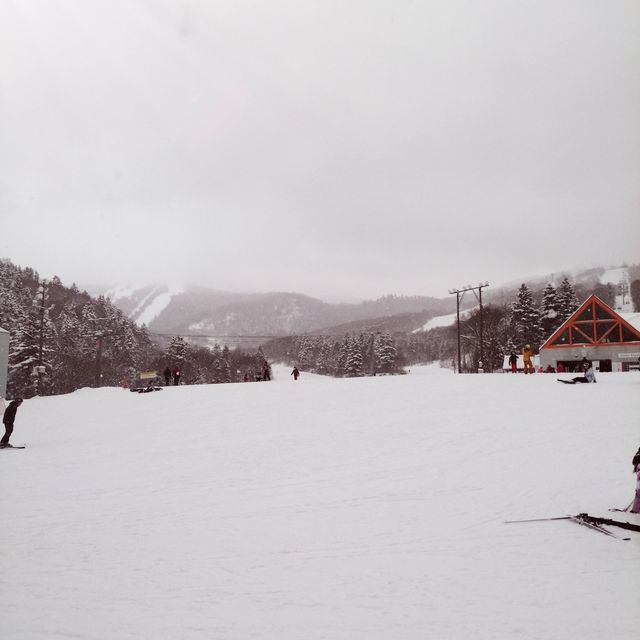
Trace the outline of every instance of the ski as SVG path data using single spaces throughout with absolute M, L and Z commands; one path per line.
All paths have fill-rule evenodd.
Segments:
M 604 534 L 612 538 L 627 541 L 631 538 L 621 536 L 604 528 L 602 524 L 614 524 L 615 521 L 589 516 L 586 512 L 581 514 L 546 518 L 539 518 L 520 520 L 508 520 L 504 523 L 515 523 L 538 522 L 549 521 L 568 520 Z M 623 523 L 628 526 L 621 527 L 640 531 L 640 526 L 636 530 L 636 525 L 631 525 L 628 523 Z M 619 522 L 616 526 L 620 526 Z
M 624 529 L 633 531 L 640 532 L 640 524 L 638 524 L 610 519 L 593 516 L 586 514 L 579 514 L 583 519 L 597 525 L 604 525 L 615 526 Z
M 587 514 L 579 514 L 576 516 L 572 516 L 568 519 L 578 524 L 602 533 L 606 535 L 615 539 L 623 540 L 627 541 L 631 539 L 627 537 L 624 538 L 606 529 L 602 526 L 590 520 Z
M 8 446 L 0 447 L 0 450 L 9 449 L 25 449 L 26 447 L 26 445 L 18 446 L 10 445 Z

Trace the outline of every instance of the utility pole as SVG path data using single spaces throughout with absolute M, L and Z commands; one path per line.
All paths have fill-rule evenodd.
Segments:
M 448 293 L 456 295 L 457 332 L 457 347 L 458 373 L 461 373 L 461 344 L 460 321 L 460 304 L 465 292 L 472 291 L 479 301 L 480 313 L 480 350 L 479 365 L 482 369 L 484 359 L 483 330 L 483 316 L 482 293 L 482 289 L 489 286 L 487 281 L 476 286 L 467 285 L 466 287 L 450 289 Z M 474 292 L 479 291 L 479 295 Z

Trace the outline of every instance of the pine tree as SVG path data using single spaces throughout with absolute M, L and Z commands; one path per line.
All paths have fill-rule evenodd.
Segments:
M 362 355 L 361 346 L 358 340 L 350 336 L 347 343 L 346 357 L 344 369 L 345 369 L 345 375 L 349 377 L 353 377 L 362 375 L 363 360 Z
M 542 326 L 546 338 L 560 325 L 559 317 L 560 315 L 560 307 L 557 292 L 552 283 L 548 283 L 543 292 L 541 318 Z
M 397 353 L 392 337 L 387 331 L 376 336 L 374 347 L 375 354 L 376 370 L 383 373 L 389 373 L 394 371 L 395 367 L 395 361 Z
M 187 344 L 184 338 L 180 336 L 173 336 L 167 349 L 167 357 L 169 361 L 173 363 L 173 366 L 182 367 L 187 357 Z
M 558 326 L 564 322 L 578 307 L 578 303 L 574 288 L 566 276 L 565 276 L 560 285 L 557 292 L 559 317 Z
M 524 282 L 519 289 L 516 300 L 512 305 L 512 326 L 515 341 L 521 347 L 525 344 L 530 344 L 533 351 L 537 350 L 543 335 L 539 310 L 535 307 L 532 294 Z

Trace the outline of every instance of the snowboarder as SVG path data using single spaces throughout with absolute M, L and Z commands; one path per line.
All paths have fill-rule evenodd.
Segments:
M 523 350 L 524 373 L 526 374 L 528 373 L 533 374 L 534 370 L 532 362 L 532 354 L 530 345 L 526 344 Z
M 513 373 L 517 373 L 517 361 L 518 359 L 516 354 L 512 351 L 511 352 L 508 361 L 511 368 L 511 372 Z
M 181 372 L 179 368 L 175 366 L 173 374 L 174 385 L 177 386 L 180 384 Z
M 165 386 L 169 386 L 171 382 L 171 370 L 168 365 L 163 372 L 164 377 L 165 381 Z
M 640 513 L 640 447 L 634 456 L 632 461 L 634 474 L 636 474 L 636 484 L 635 497 L 632 505 L 630 511 L 633 513 Z
M 587 383 L 593 383 L 597 382 L 592 366 L 589 363 L 588 367 L 584 373 L 584 376 L 579 376 L 575 377 L 570 380 L 565 380 L 559 379 L 557 380 L 566 384 Z
M 291 373 L 292 376 L 293 374 L 294 380 L 295 381 L 297 381 L 298 377 L 299 377 L 300 373 L 297 367 L 294 367 Z
M 21 398 L 17 398 L 11 401 L 5 410 L 3 416 L 3 421 L 5 428 L 5 433 L 0 442 L 0 448 L 11 447 L 9 440 L 12 433 L 16 414 L 18 407 L 22 404 L 23 400 Z

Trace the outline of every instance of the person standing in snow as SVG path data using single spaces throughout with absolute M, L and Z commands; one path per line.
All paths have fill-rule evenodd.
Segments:
M 5 433 L 0 442 L 0 448 L 11 447 L 9 440 L 12 433 L 16 414 L 18 407 L 22 404 L 23 400 L 21 398 L 17 398 L 11 401 L 5 410 L 3 416 L 3 423 L 5 427 Z
M 632 461 L 634 474 L 636 474 L 636 487 L 634 500 L 631 507 L 630 511 L 633 513 L 640 513 L 640 447 L 634 457 Z
M 295 381 L 297 381 L 298 377 L 299 377 L 300 373 L 297 367 L 294 367 L 294 368 L 291 373 L 292 376 L 293 374 L 294 380 Z
M 517 373 L 517 361 L 518 359 L 516 354 L 512 351 L 511 352 L 508 361 L 511 368 L 511 372 L 513 373 Z
M 532 354 L 530 345 L 526 344 L 524 348 L 522 353 L 524 365 L 524 373 L 526 374 L 528 373 L 533 374 L 534 370 L 532 362 Z
M 271 379 L 271 369 L 269 364 L 266 360 L 263 362 L 262 373 L 262 380 L 265 381 L 270 381 Z
M 180 385 L 181 371 L 179 367 L 175 367 L 173 374 L 174 384 L 176 386 Z
M 163 373 L 165 381 L 165 386 L 169 386 L 171 382 L 171 375 L 172 377 L 171 369 L 167 365 Z

